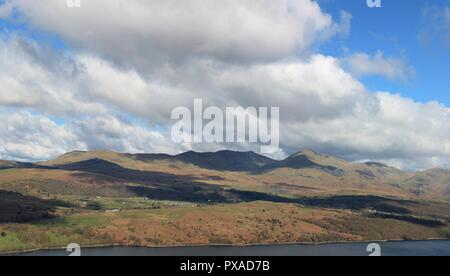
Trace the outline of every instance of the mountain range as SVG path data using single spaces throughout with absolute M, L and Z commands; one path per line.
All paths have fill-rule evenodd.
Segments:
M 358 241 L 374 240 L 446 238 L 450 237 L 450 172 L 441 168 L 420 172 L 407 172 L 379 163 L 353 163 L 334 157 L 307 150 L 292 155 L 283 160 L 274 160 L 252 152 L 221 151 L 212 153 L 187 152 L 178 155 L 117 153 L 112 151 L 77 151 L 64 154 L 53 160 L 36 163 L 0 161 L 0 233 L 0 251 L 58 247 L 74 241 L 83 244 L 116 244 L 148 246 L 198 244 L 229 244 Z
M 78 171 L 88 173 L 102 174 L 111 177 L 123 169 L 139 171 L 142 178 L 145 173 L 153 173 L 145 179 L 149 182 L 155 173 L 165 173 L 181 178 L 189 176 L 202 183 L 215 184 L 233 188 L 253 190 L 275 194 L 292 195 L 349 194 L 347 193 L 386 195 L 393 195 L 410 198 L 449 200 L 450 196 L 450 171 L 442 169 L 433 169 L 421 172 L 406 172 L 383 164 L 371 162 L 365 163 L 352 163 L 341 159 L 307 150 L 292 155 L 283 160 L 276 160 L 251 152 L 222 151 L 210 153 L 201 153 L 190 151 L 177 155 L 155 154 L 131 154 L 108 151 L 77 151 L 68 153 L 48 162 L 34 163 L 25 163 L 5 161 L 0 161 L 0 169 L 34 169 L 38 171 L 54 170 L 53 175 L 58 171 Z

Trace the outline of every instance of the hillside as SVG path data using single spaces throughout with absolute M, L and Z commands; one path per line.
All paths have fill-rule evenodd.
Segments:
M 58 165 L 71 163 L 93 159 L 101 159 L 116 163 L 135 162 L 142 162 L 146 163 L 151 162 L 165 161 L 172 162 L 181 162 L 194 165 L 198 167 L 210 170 L 227 171 L 253 171 L 269 164 L 275 163 L 276 161 L 267 157 L 251 152 L 244 152 L 222 151 L 211 153 L 200 153 L 192 151 L 186 152 L 178 155 L 154 154 L 122 154 L 109 151 L 102 151 L 82 152 L 78 151 L 65 154 L 52 161 L 44 162 L 45 165 Z
M 450 171 L 438 169 L 414 173 L 407 173 L 386 165 L 374 162 L 360 163 L 351 163 L 341 159 L 306 150 L 294 154 L 283 160 L 274 160 L 252 152 L 243 152 L 223 151 L 212 153 L 206 153 L 188 152 L 174 156 L 162 154 L 124 154 L 108 151 L 73 152 L 65 154 L 52 161 L 41 163 L 40 166 L 48 166 L 56 168 L 70 168 L 70 164 L 92 160 L 103 160 L 127 169 L 174 175 L 188 179 L 195 178 L 197 182 L 253 191 L 272 193 L 291 196 L 312 195 L 354 194 L 392 195 L 407 198 L 448 200 L 450 196 Z M 104 168 L 103 170 L 108 176 L 115 168 Z
M 419 197 L 440 198 L 438 197 L 450 199 L 450 173 L 448 170 L 438 169 L 432 169 L 422 172 L 416 173 L 410 176 L 403 179 L 401 185 Z
M 30 168 L 34 166 L 33 164 L 29 163 L 25 163 L 10 161 L 6 161 L 0 160 L 0 170 L 3 169 L 21 168 Z
M 407 173 L 379 163 L 353 163 L 311 151 L 303 151 L 278 161 L 254 153 L 224 151 L 213 153 L 189 152 L 175 156 L 160 154 L 125 154 L 108 151 L 69 152 L 51 161 L 34 164 L 5 161 L 0 161 L 0 231 L 6 234 L 8 238 L 0 237 L 0 251 L 56 246 L 64 246 L 66 241 L 77 241 L 82 244 L 180 245 L 196 243 L 223 243 L 244 244 L 258 242 L 313 242 L 379 239 L 421 239 L 450 237 L 450 171 L 438 169 L 414 173 Z

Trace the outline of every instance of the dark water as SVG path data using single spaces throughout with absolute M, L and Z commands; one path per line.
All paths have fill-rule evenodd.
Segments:
M 277 245 L 240 247 L 226 246 L 186 247 L 160 248 L 120 247 L 90 248 L 81 249 L 81 256 L 368 256 L 367 247 L 370 243 L 346 243 L 344 244 L 308 245 Z M 381 255 L 386 256 L 450 256 L 450 241 L 421 241 L 417 242 L 404 241 L 400 242 L 391 242 L 379 243 L 381 250 Z M 63 250 L 51 250 L 49 251 L 38 251 L 20 255 L 27 256 L 67 256 L 70 254 Z

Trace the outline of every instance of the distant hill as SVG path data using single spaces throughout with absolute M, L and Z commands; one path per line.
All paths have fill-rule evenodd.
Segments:
M 48 168 L 49 170 L 49 167 L 47 167 L 37 164 L 21 162 L 10 161 L 6 161 L 0 160 L 0 170 L 11 169 L 30 168 Z
M 0 169 L 5 169 L 17 167 L 16 166 L 17 163 L 15 162 L 5 161 L 1 161 L 0 159 Z
M 317 169 L 336 176 L 343 176 L 345 170 L 357 167 L 367 170 L 366 174 L 386 175 L 390 172 L 400 173 L 401 171 L 383 164 L 373 163 L 353 164 L 344 160 L 307 150 L 292 155 L 285 159 L 280 161 L 252 152 L 224 151 L 202 153 L 193 151 L 186 152 L 178 155 L 158 154 L 132 154 L 120 153 L 109 151 L 78 151 L 72 152 L 62 155 L 54 160 L 42 163 L 41 165 L 55 166 L 96 159 L 106 160 L 112 163 L 121 164 L 129 162 L 157 162 L 161 161 L 170 162 L 180 162 L 196 166 L 203 169 L 222 171 L 241 172 L 264 173 L 283 168 L 296 169 Z
M 423 172 L 419 172 L 412 175 L 406 178 L 402 182 L 402 186 L 406 187 L 410 191 L 420 197 L 424 195 L 431 195 L 434 197 L 441 197 L 445 198 L 450 199 L 450 171 L 442 169 L 432 169 Z
M 52 166 L 56 166 L 79 162 L 88 160 L 93 159 L 100 159 L 115 163 L 127 158 L 128 158 L 129 154 L 124 154 L 111 151 L 72 151 L 74 152 L 69 152 L 62 155 L 53 160 L 48 161 L 40 163 L 42 165 Z
M 273 159 L 251 152 L 222 151 L 211 153 L 202 153 L 191 151 L 177 155 L 157 154 L 124 154 L 108 151 L 93 151 L 87 152 L 77 151 L 62 155 L 56 159 L 42 164 L 49 165 L 61 165 L 94 159 L 101 159 L 115 163 L 137 161 L 146 162 L 169 161 L 176 162 L 176 161 L 194 165 L 204 169 L 223 171 L 233 171 L 240 172 L 257 170 L 264 166 L 276 163 Z
M 67 171 L 79 171 L 103 175 L 95 176 L 104 182 L 107 176 L 114 177 L 120 181 L 139 182 L 176 183 L 183 182 L 183 179 L 189 182 L 198 181 L 205 183 L 221 185 L 237 189 L 242 189 L 294 196 L 305 195 L 338 194 L 372 194 L 384 196 L 388 195 L 429 199 L 443 199 L 448 200 L 450 196 L 450 171 L 438 169 L 414 173 L 404 172 L 398 169 L 377 162 L 353 163 L 335 157 L 322 154 L 309 150 L 305 150 L 294 154 L 283 160 L 276 160 L 251 152 L 223 151 L 207 153 L 202 153 L 191 151 L 177 155 L 157 154 L 130 154 L 107 151 L 76 151 L 65 154 L 51 161 L 36 164 L 5 161 L 0 162 L 0 170 L 15 168 L 54 169 L 59 169 Z

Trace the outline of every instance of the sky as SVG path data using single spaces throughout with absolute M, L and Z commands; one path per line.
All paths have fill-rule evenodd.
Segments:
M 448 91 L 450 80 L 448 76 L 446 65 L 450 65 L 450 56 L 448 51 L 450 44 L 449 37 L 450 27 L 448 26 L 450 13 L 448 9 L 449 0 L 437 0 L 433 1 L 415 0 L 404 1 L 392 0 L 383 0 L 381 9 L 367 9 L 365 1 L 319 0 L 324 11 L 337 16 L 342 9 L 353 15 L 351 35 L 344 40 L 329 43 L 322 48 L 327 53 L 333 55 L 344 55 L 342 48 L 355 52 L 364 52 L 372 55 L 381 50 L 388 57 L 403 58 L 416 72 L 410 78 L 394 82 L 371 76 L 361 80 L 373 90 L 384 90 L 397 92 L 421 102 L 437 101 L 450 106 L 450 95 Z
M 382 0 L 381 8 L 369 8 L 365 0 L 246 0 L 164 0 L 81 0 L 81 7 L 69 8 L 66 0 L 0 0 L 0 146 L 0 159 L 28 161 L 48 160 L 68 151 L 109 149 L 121 152 L 178 153 L 189 150 L 212 151 L 225 149 L 258 152 L 260 146 L 253 144 L 177 144 L 170 140 L 171 112 L 177 106 L 192 106 L 194 99 L 202 99 L 208 105 L 222 107 L 235 106 L 280 107 L 280 148 L 269 156 L 280 159 L 303 149 L 310 149 L 354 162 L 371 161 L 381 162 L 407 170 L 422 170 L 437 167 L 450 168 L 450 37 L 450 0 Z

